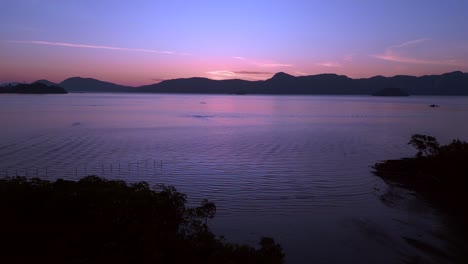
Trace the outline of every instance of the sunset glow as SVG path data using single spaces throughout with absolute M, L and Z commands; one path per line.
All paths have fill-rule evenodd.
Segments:
M 326 3 L 314 1 L 236 1 L 227 3 L 216 1 L 129 1 L 124 3 L 107 0 L 100 1 L 6 0 L 0 2 L 0 82 L 29 82 L 42 79 L 58 82 L 73 76 L 89 77 L 127 85 L 139 85 L 155 83 L 167 79 L 192 77 L 196 76 L 217 79 L 229 79 L 264 80 L 281 71 L 294 75 L 307 75 L 323 73 L 335 73 L 357 78 L 379 75 L 390 76 L 401 74 L 412 75 L 439 74 L 452 71 L 468 71 L 468 1 L 393 1 L 384 3 L 380 1 L 363 1 L 357 4 L 346 1 L 330 1 Z

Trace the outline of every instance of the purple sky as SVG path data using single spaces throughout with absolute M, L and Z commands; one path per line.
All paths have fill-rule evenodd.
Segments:
M 170 1 L 142 0 L 138 1 L 86 0 L 1 0 L 0 8 L 0 82 L 46 79 L 57 82 L 72 76 L 90 77 L 122 84 L 137 85 L 153 83 L 166 79 L 199 76 L 215 79 L 237 78 L 253 80 L 270 78 L 274 73 L 282 71 L 295 75 L 305 75 L 334 72 L 356 78 L 378 75 L 390 76 L 400 74 L 416 75 L 435 74 L 458 70 L 468 72 L 468 1 L 461 0 L 349 1 L 293 1 L 202 1 Z

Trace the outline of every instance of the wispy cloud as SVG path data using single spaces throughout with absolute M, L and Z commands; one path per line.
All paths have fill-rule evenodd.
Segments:
M 74 43 L 58 42 L 40 41 L 36 40 L 24 41 L 13 40 L 8 42 L 12 43 L 25 44 L 40 45 L 57 46 L 75 48 L 99 49 L 109 50 L 122 51 L 147 52 L 146 53 L 169 54 L 178 54 L 178 53 L 171 51 L 167 51 L 148 49 L 127 48 L 123 47 L 106 46 L 96 45 L 80 44 Z
M 240 60 L 248 60 L 246 58 L 238 56 L 236 56 L 232 57 L 232 58 Z
M 231 77 L 235 77 L 236 75 L 236 73 L 232 71 L 222 70 L 218 70 L 220 71 L 211 71 L 205 72 L 208 74 L 220 76 Z
M 381 54 L 376 54 L 370 55 L 371 57 L 387 61 L 403 63 L 415 64 L 432 65 L 447 65 L 456 66 L 461 64 L 457 61 L 452 59 L 451 60 L 441 59 L 422 59 L 403 55 L 404 48 L 406 48 L 429 41 L 431 39 L 425 38 L 420 38 L 422 39 L 417 39 L 404 42 L 400 44 L 393 45 L 385 49 L 385 51 Z
M 316 63 L 316 65 L 326 67 L 342 67 L 342 64 L 338 62 L 318 62 L 320 63 Z
M 273 74 L 272 72 L 268 72 L 252 71 L 236 71 L 233 73 L 237 74 L 241 74 L 254 75 L 269 75 Z
M 260 63 L 257 65 L 265 67 L 292 67 L 295 65 L 290 64 L 274 63 Z
M 404 63 L 418 64 L 433 65 L 451 65 L 456 66 L 461 64 L 458 61 L 454 60 L 436 60 L 420 59 L 408 57 L 406 57 L 390 54 L 382 54 L 380 55 L 372 55 L 372 57 L 388 61 Z
M 424 42 L 431 40 L 427 38 L 420 38 L 422 39 L 417 39 L 404 42 L 400 44 L 395 45 L 388 48 L 389 49 L 396 48 L 400 48 L 413 45 L 416 44 Z
M 295 74 L 302 76 L 306 76 L 311 75 L 311 74 L 299 71 L 296 71 Z
M 274 74 L 272 72 L 254 71 L 236 71 L 222 70 L 219 70 L 215 71 L 211 71 L 205 72 L 208 74 L 220 77 L 238 78 L 249 76 L 260 76 L 258 77 L 247 77 L 250 78 L 258 78 L 262 79 L 265 75 L 270 75 Z M 264 76 L 263 77 L 259 77 L 262 76 Z

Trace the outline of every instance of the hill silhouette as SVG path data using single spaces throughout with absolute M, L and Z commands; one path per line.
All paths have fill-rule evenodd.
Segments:
M 282 72 L 276 73 L 272 78 L 261 81 L 250 81 L 238 79 L 222 80 L 215 80 L 198 77 L 167 80 L 154 84 L 135 87 L 120 85 L 91 78 L 73 77 L 65 80 L 58 85 L 70 92 L 130 92 L 153 93 L 187 93 L 232 94 L 292 94 L 349 95 L 371 95 L 390 87 L 400 90 L 401 94 L 418 95 L 468 95 L 468 74 L 458 71 L 437 75 L 427 75 L 418 77 L 405 75 L 399 75 L 391 77 L 377 76 L 366 78 L 353 79 L 346 76 L 331 73 L 305 76 L 295 76 Z M 43 79 L 38 81 L 47 85 L 55 84 Z
M 418 77 L 413 76 L 399 75 L 392 77 L 377 76 L 369 78 L 353 79 L 343 75 L 331 74 L 322 74 L 296 77 L 283 72 L 275 74 L 272 78 L 262 81 L 248 81 L 235 79 L 231 80 L 214 80 L 203 78 L 194 78 L 167 80 L 156 84 L 139 87 L 134 91 L 161 93 L 209 93 L 232 94 L 242 93 L 253 94 L 319 94 L 342 95 L 370 95 L 389 87 L 393 87 L 399 89 L 406 94 L 421 95 L 468 95 L 468 74 L 460 72 L 453 72 L 440 75 L 429 75 Z
M 0 93 L 7 93 L 28 94 L 66 94 L 67 92 L 64 88 L 57 86 L 49 86 L 45 84 L 36 82 L 37 83 L 27 84 L 23 84 L 11 85 L 5 86 L 0 88 Z
M 59 85 L 64 88 L 68 91 L 73 92 L 134 92 L 134 87 L 120 85 L 108 82 L 101 81 L 96 79 L 90 78 L 73 77 L 62 81 Z
M 254 82 L 237 79 L 227 80 L 215 80 L 204 78 L 195 77 L 193 78 L 187 78 L 168 80 L 163 81 L 157 84 L 138 87 L 136 89 L 141 92 L 173 93 L 200 93 L 233 94 L 241 92 L 246 92 L 250 93 L 257 90 L 257 88 Z
M 44 84 L 48 86 L 58 86 L 58 84 L 47 80 L 45 79 L 40 79 L 42 80 L 38 80 L 34 82 L 33 81 L 33 85 L 35 83 L 39 83 Z
M 21 83 L 16 82 L 5 82 L 7 83 L 2 83 L 1 82 L 0 87 L 10 86 L 14 86 Z
M 385 88 L 372 94 L 374 96 L 409 96 L 409 94 L 405 92 L 398 88 Z

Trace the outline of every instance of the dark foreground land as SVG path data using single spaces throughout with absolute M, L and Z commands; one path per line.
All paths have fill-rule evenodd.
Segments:
M 396 160 L 388 160 L 374 165 L 375 173 L 392 186 L 399 186 L 413 191 L 417 195 L 431 204 L 445 215 L 444 221 L 453 237 L 444 238 L 451 246 L 447 249 L 453 252 L 449 255 L 444 249 L 440 249 L 419 240 L 405 238 L 409 244 L 431 255 L 452 263 L 468 263 L 468 246 L 466 242 L 468 238 L 468 229 L 466 225 L 468 218 L 468 205 L 466 195 L 468 184 L 468 143 L 458 140 L 454 140 L 449 144 L 440 146 L 435 137 L 417 134 L 412 136 L 408 144 L 414 146 L 418 151 L 415 157 Z M 418 260 L 410 263 L 425 263 Z M 436 261 L 430 263 L 440 263 Z
M 186 196 L 172 187 L 162 186 L 151 189 L 145 181 L 129 185 L 122 181 L 110 181 L 92 175 L 77 181 L 58 180 L 54 182 L 38 179 L 28 179 L 21 177 L 0 179 L 0 235 L 1 246 L 0 263 L 234 263 L 283 263 L 284 254 L 281 247 L 271 238 L 262 238 L 258 248 L 242 245 L 228 243 L 222 238 L 216 238 L 207 225 L 207 220 L 215 216 L 216 210 L 214 203 L 204 200 L 198 208 L 186 208 Z
M 466 202 L 466 193 L 468 185 L 468 143 L 458 140 L 453 140 L 450 144 L 441 146 L 435 138 L 430 136 L 416 134 L 412 136 L 409 144 L 415 147 L 419 151 L 414 158 L 405 158 L 398 160 L 390 160 L 380 163 L 374 164 L 375 173 L 389 183 L 397 185 L 414 190 L 424 198 L 441 208 L 448 213 L 466 220 L 468 215 L 468 205 Z

